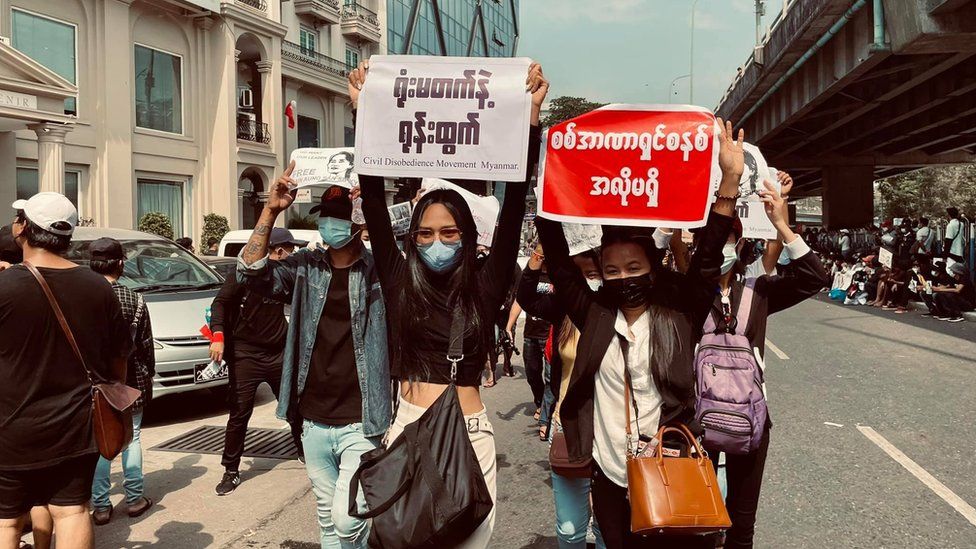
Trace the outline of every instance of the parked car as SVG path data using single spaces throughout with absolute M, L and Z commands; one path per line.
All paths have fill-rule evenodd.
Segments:
M 127 257 L 120 283 L 142 294 L 147 304 L 155 340 L 156 375 L 153 381 L 153 396 L 191 391 L 203 388 L 216 388 L 227 384 L 226 368 L 216 379 L 200 375 L 209 363 L 209 341 L 198 331 L 207 321 L 207 311 L 223 281 L 217 272 L 188 251 L 169 240 L 152 234 L 129 230 L 78 227 L 75 231 L 66 258 L 86 266 L 90 259 L 88 248 L 93 240 L 103 237 L 111 237 L 121 242 Z
M 217 256 L 232 257 L 237 257 L 252 235 L 252 230 L 235 230 L 227 233 L 220 242 L 218 249 Z M 308 247 L 317 247 L 322 245 L 322 238 L 320 234 L 317 230 L 311 230 L 291 229 L 291 232 L 296 239 L 309 242 Z
M 236 276 L 237 262 L 236 257 L 210 256 L 203 256 L 198 258 L 218 272 L 224 280 Z

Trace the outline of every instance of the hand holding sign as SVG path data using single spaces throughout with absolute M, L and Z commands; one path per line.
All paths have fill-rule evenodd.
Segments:
M 296 165 L 293 159 L 287 168 L 272 186 L 266 205 L 268 209 L 275 213 L 276 215 L 291 206 L 295 199 L 295 181 L 290 177 Z
M 786 200 L 784 199 L 775 185 L 768 181 L 764 181 L 765 190 L 758 191 L 764 206 L 765 212 L 770 222 L 778 229 L 782 224 L 787 223 L 788 214 Z

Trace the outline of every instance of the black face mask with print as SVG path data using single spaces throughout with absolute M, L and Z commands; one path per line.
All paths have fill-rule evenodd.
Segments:
M 631 308 L 646 304 L 648 298 L 648 294 L 652 286 L 652 282 L 650 274 L 646 274 L 631 277 L 605 280 L 603 284 L 603 289 L 610 296 L 614 303 L 619 308 Z

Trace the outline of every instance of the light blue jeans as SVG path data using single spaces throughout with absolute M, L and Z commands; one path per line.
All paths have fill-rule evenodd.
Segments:
M 585 549 L 587 545 L 586 540 L 591 515 L 590 494 L 591 478 L 576 478 L 564 477 L 553 472 L 551 475 L 556 514 L 556 533 L 560 549 Z M 596 549 L 606 549 L 603 539 L 598 526 L 594 521 L 593 529 L 596 539 Z
M 137 503 L 144 493 L 143 463 L 141 445 L 141 425 L 143 417 L 143 409 L 133 410 L 132 416 L 133 426 L 133 435 L 131 443 L 122 451 L 121 456 L 123 471 L 123 485 L 126 503 L 130 505 Z M 92 483 L 92 503 L 95 508 L 106 508 L 112 506 L 110 499 L 111 479 L 110 481 L 111 462 L 103 457 L 99 457 Z
M 359 466 L 361 455 L 378 447 L 382 437 L 367 438 L 363 435 L 361 423 L 339 426 L 331 426 L 304 419 L 302 433 L 307 470 L 317 502 L 317 510 L 321 548 L 366 549 L 370 525 L 367 521 L 349 517 L 349 488 L 352 477 Z M 365 500 L 361 489 L 358 496 L 358 503 L 361 510 L 365 508 Z

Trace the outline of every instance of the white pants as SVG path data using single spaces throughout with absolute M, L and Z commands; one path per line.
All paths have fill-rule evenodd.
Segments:
M 471 426 L 477 425 L 477 430 L 473 432 L 469 429 L 468 435 L 473 447 L 490 494 L 493 504 L 497 505 L 496 494 L 496 451 L 492 425 L 489 423 L 486 409 L 482 409 L 480 412 L 464 416 L 465 424 Z M 388 440 L 392 443 L 402 433 L 405 426 L 419 419 L 427 409 L 407 402 L 401 395 L 399 399 L 399 406 L 395 420 L 388 434 Z M 496 513 L 496 508 L 494 505 L 488 516 L 466 541 L 456 546 L 461 549 L 487 549 L 492 534 Z

